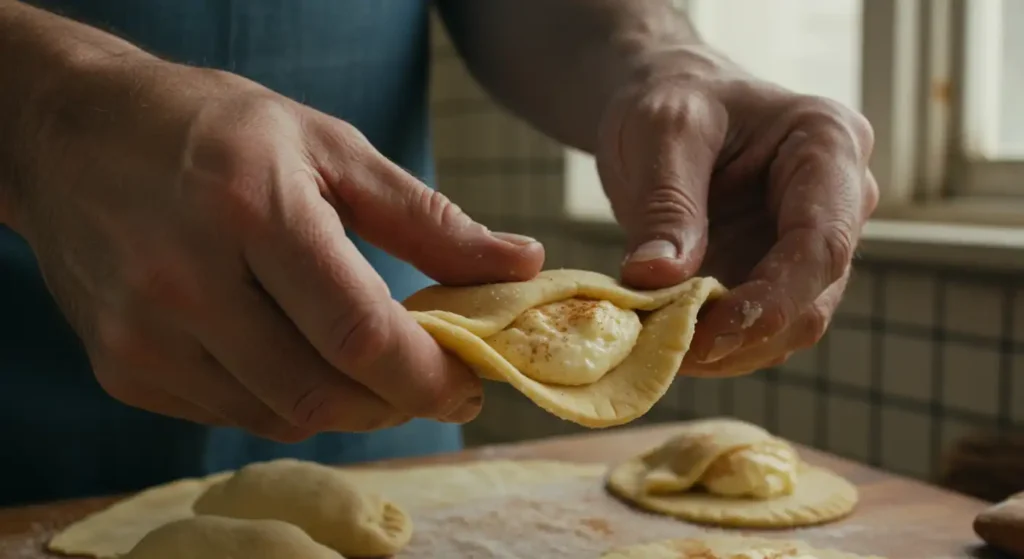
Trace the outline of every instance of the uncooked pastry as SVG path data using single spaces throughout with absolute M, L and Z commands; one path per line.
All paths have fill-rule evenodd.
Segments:
M 755 425 L 732 419 L 715 418 L 691 422 L 663 444 L 612 469 L 605 484 L 610 493 L 642 508 L 693 522 L 733 527 L 780 528 L 820 524 L 846 516 L 854 509 L 858 499 L 856 487 L 831 471 L 804 463 L 789 444 Z
M 561 269 L 544 271 L 529 281 L 462 287 L 430 286 L 411 295 L 404 304 L 421 326 L 443 346 L 471 366 L 482 379 L 509 383 L 550 414 L 589 427 L 607 427 L 626 423 L 646 413 L 667 392 L 689 348 L 700 311 L 706 302 L 721 297 L 727 290 L 714 278 L 695 278 L 661 290 L 637 291 L 624 287 L 607 275 L 586 271 Z
M 706 536 L 698 538 L 687 538 L 661 541 L 614 549 L 604 554 L 601 559 L 885 559 L 879 556 L 863 556 L 830 549 L 817 549 L 802 541 L 736 536 Z
M 393 555 L 407 545 L 412 535 L 412 520 L 402 508 L 372 492 L 363 491 L 342 469 L 311 462 L 286 458 L 245 466 L 229 478 L 211 486 L 196 500 L 192 510 L 199 515 L 213 515 L 241 519 L 272 519 L 290 523 L 302 529 L 314 540 L 335 550 L 345 556 L 370 557 Z
M 493 460 L 463 464 L 426 466 L 396 469 L 373 469 L 345 468 L 352 481 L 363 492 L 374 492 L 400 505 L 410 512 L 459 504 L 484 496 L 497 498 L 528 485 L 557 482 L 561 480 L 584 478 L 601 479 L 608 469 L 602 464 L 579 464 L 555 461 L 533 460 L 517 461 Z M 61 531 L 48 544 L 48 550 L 67 555 L 109 559 L 121 556 L 133 548 L 147 533 L 172 522 L 193 517 L 192 507 L 197 498 L 210 486 L 227 478 L 235 472 L 223 472 L 203 478 L 181 480 L 150 488 L 84 518 Z
M 1024 492 L 1014 495 L 998 503 L 991 505 L 976 516 L 973 525 L 976 534 L 990 545 L 1018 557 L 1024 557 Z
M 284 522 L 273 520 L 241 520 L 211 516 L 200 516 L 175 521 L 150 532 L 122 559 L 227 559 L 231 558 L 264 559 L 345 559 L 340 554 L 329 548 L 316 542 L 298 527 Z

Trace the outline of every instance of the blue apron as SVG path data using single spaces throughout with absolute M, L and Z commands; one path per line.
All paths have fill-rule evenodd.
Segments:
M 0 226 L 0 505 L 128 491 L 180 477 L 198 475 L 284 455 L 338 464 L 457 450 L 462 445 L 459 427 L 420 419 L 396 428 L 365 434 L 322 434 L 297 444 L 280 444 L 257 438 L 235 429 L 210 428 L 153 414 L 126 406 L 107 396 L 95 381 L 83 349 L 47 291 L 30 248 L 12 232 Z M 356 126 L 383 154 L 430 185 L 434 171 L 430 153 L 427 95 L 429 64 L 429 2 L 422 0 L 35 0 L 36 5 L 114 33 L 162 57 L 181 62 L 233 71 Z M 398 300 L 430 283 L 428 277 L 353 236 L 359 248 L 387 283 Z

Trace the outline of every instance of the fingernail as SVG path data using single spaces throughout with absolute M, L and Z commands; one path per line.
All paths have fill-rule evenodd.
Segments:
M 720 360 L 737 350 L 742 344 L 742 336 L 734 333 L 720 335 L 714 339 L 711 350 L 707 354 L 704 359 L 699 362 L 703 363 L 712 363 Z
M 643 244 L 633 251 L 628 260 L 631 262 L 646 262 L 661 259 L 674 259 L 678 257 L 678 252 L 677 248 L 672 242 L 661 239 L 656 239 Z
M 498 239 L 517 246 L 526 246 L 538 243 L 536 239 L 526 236 L 512 233 L 500 232 L 492 232 L 491 235 Z
M 483 398 L 481 395 L 468 399 L 452 413 L 442 419 L 444 422 L 461 424 L 472 420 L 478 415 L 482 407 Z

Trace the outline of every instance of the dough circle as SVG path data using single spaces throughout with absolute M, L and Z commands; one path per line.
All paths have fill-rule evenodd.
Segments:
M 598 428 L 625 424 L 647 413 L 667 391 L 675 377 L 692 340 L 699 312 L 706 303 L 725 295 L 726 289 L 714 278 L 694 278 L 677 285 L 658 290 L 636 291 L 625 287 L 609 276 L 582 270 L 545 270 L 529 281 L 462 287 L 430 286 L 411 295 L 402 303 L 420 325 L 443 347 L 471 366 L 481 378 L 510 384 L 539 406 L 555 416 L 587 427 Z M 621 362 L 592 382 L 584 384 L 555 384 L 538 381 L 519 370 L 484 340 L 508 328 L 524 312 L 552 303 L 573 298 L 608 301 L 621 309 L 644 312 L 641 330 L 632 349 Z
M 345 559 L 335 551 L 316 542 L 296 526 L 276 520 L 241 520 L 211 516 L 198 516 L 169 523 L 149 533 L 122 558 L 124 559 L 223 559 L 230 558 L 265 559 Z
M 700 475 L 711 466 L 715 458 L 743 445 L 729 446 L 725 441 L 744 441 L 748 445 L 756 443 L 760 428 L 734 420 L 713 419 L 693 422 L 689 430 L 700 444 L 678 445 L 685 453 L 683 463 L 698 473 L 684 472 L 679 476 L 686 484 L 678 491 L 650 491 L 644 486 L 652 467 L 651 458 L 669 459 L 674 458 L 665 454 L 671 443 L 686 442 L 687 427 L 660 447 L 611 468 L 606 480 L 606 489 L 613 495 L 640 508 L 695 523 L 728 527 L 777 529 L 815 525 L 837 520 L 852 512 L 858 501 L 857 488 L 844 478 L 828 470 L 797 460 L 796 482 L 792 492 L 765 498 L 725 497 L 694 487 Z M 708 455 L 692 451 L 696 449 L 713 453 Z
M 753 537 L 724 535 L 666 540 L 613 549 L 602 555 L 601 559 L 886 559 L 879 556 L 865 556 L 829 549 L 817 549 L 800 540 L 787 540 Z
M 361 490 L 344 470 L 316 463 L 286 458 L 244 466 L 232 476 L 209 487 L 194 503 L 193 510 L 197 515 L 212 515 L 249 520 L 268 519 L 282 521 L 299 527 L 314 540 L 335 550 L 344 556 L 369 557 L 393 555 L 407 545 L 412 536 L 412 520 L 402 508 L 374 493 Z
M 491 460 L 465 464 L 421 466 L 409 468 L 379 469 L 345 468 L 345 473 L 360 491 L 378 493 L 409 511 L 417 511 L 457 505 L 482 497 L 497 498 L 519 490 L 524 486 L 574 479 L 590 479 L 597 484 L 607 474 L 607 467 L 602 464 L 582 464 L 543 460 Z M 105 559 L 119 558 L 131 550 L 147 535 L 166 525 L 195 517 L 192 508 L 198 497 L 210 487 L 230 477 L 235 472 L 222 472 L 204 478 L 184 479 L 149 488 L 90 515 L 70 525 L 54 536 L 47 544 L 47 550 L 60 554 Z

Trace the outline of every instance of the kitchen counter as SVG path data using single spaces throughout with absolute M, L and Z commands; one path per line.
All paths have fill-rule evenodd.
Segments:
M 851 517 L 828 526 L 833 532 L 847 526 L 848 538 L 870 541 L 874 552 L 896 558 L 999 557 L 980 549 L 981 542 L 972 531 L 972 518 L 986 506 L 984 502 L 912 480 L 890 474 L 798 445 L 798 450 L 807 462 L 833 469 L 857 485 L 861 498 L 858 508 Z M 481 447 L 450 455 L 375 463 L 366 467 L 392 468 L 413 465 L 495 459 L 540 459 L 612 463 L 626 459 L 664 441 L 679 424 L 662 424 L 653 426 L 619 428 L 574 436 L 553 438 L 512 444 Z M 58 556 L 43 551 L 44 543 L 64 526 L 113 503 L 118 496 L 68 501 L 17 508 L 0 509 L 0 559 L 39 559 Z M 802 538 L 798 530 L 792 537 Z M 770 535 L 781 535 L 777 530 Z

